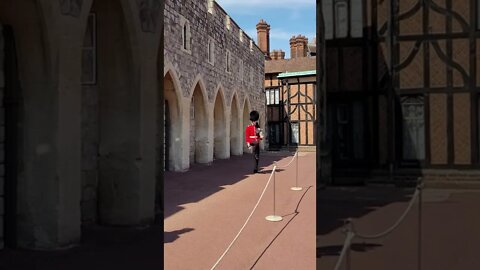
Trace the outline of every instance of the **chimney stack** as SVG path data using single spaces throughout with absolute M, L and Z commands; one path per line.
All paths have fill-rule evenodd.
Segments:
M 285 52 L 284 52 L 281 50 L 273 50 L 270 54 L 272 60 L 280 60 L 285 59 Z
M 296 44 L 296 37 L 294 36 L 292 36 L 289 41 L 290 43 L 290 51 L 291 49 L 290 57 L 291 59 L 296 58 L 297 54 L 296 51 L 297 53 Z
M 305 36 L 299 35 L 297 38 L 297 57 L 305 57 L 307 56 L 308 46 L 308 40 Z
M 270 59 L 269 50 L 270 52 L 269 41 L 269 35 L 270 25 L 266 23 L 262 18 L 256 26 L 257 32 L 257 39 L 259 48 L 262 50 L 267 60 Z
M 293 36 L 290 39 L 291 58 L 294 59 L 292 58 L 306 57 L 307 55 L 308 47 L 308 40 L 305 36 L 299 35 L 297 37 Z

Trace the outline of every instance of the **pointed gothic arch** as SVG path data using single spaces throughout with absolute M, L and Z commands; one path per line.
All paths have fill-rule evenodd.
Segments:
M 208 110 L 208 98 L 206 92 L 205 84 L 202 77 L 199 74 L 194 81 L 190 96 L 190 149 L 190 163 L 209 163 L 208 148 L 208 119 L 209 115 Z
M 227 130 L 226 103 L 223 89 L 221 85 L 217 88 L 215 97 L 214 102 L 213 112 L 214 132 L 214 159 L 225 159 L 229 157 L 227 142 Z
M 243 151 L 242 150 L 242 132 L 240 114 L 240 108 L 238 100 L 237 94 L 238 93 L 234 92 L 230 104 L 230 111 L 231 109 L 230 117 L 231 115 L 230 122 L 230 151 L 231 155 L 242 155 Z

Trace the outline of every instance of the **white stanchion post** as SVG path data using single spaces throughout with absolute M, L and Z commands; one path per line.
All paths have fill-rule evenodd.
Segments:
M 275 215 L 275 174 L 277 166 L 275 161 L 274 163 L 273 174 L 273 215 L 270 215 L 264 218 L 269 221 L 276 222 L 281 221 L 283 218 L 280 216 Z
M 291 190 L 296 191 L 301 191 L 302 189 L 302 187 L 299 187 L 298 182 L 298 149 L 295 155 L 296 155 L 295 159 L 296 157 L 296 183 L 295 187 L 291 187 Z

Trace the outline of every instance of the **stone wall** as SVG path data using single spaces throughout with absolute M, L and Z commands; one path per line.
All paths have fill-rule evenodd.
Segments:
M 264 68 L 264 55 L 257 46 L 253 44 L 253 52 L 249 48 L 249 38 L 246 34 L 242 43 L 239 38 L 239 28 L 233 25 L 232 30 L 227 30 L 225 23 L 226 14 L 216 3 L 213 15 L 207 12 L 207 1 L 196 1 L 188 0 L 183 2 L 171 0 L 165 1 L 164 21 L 165 25 L 164 36 L 165 47 L 164 51 L 165 63 L 172 63 L 180 77 L 181 86 L 184 97 L 190 97 L 194 79 L 200 74 L 204 80 L 207 88 L 209 101 L 214 102 L 216 88 L 220 84 L 224 87 L 226 99 L 230 101 L 234 92 L 238 90 L 241 101 L 245 98 L 245 92 L 250 95 L 252 106 L 259 109 L 263 106 L 262 83 Z M 184 17 L 190 22 L 192 43 L 191 54 L 186 53 L 181 50 L 182 40 L 182 30 L 180 26 L 180 16 Z M 215 66 L 209 65 L 207 52 L 209 36 L 215 40 Z M 246 75 L 251 71 L 262 76 L 253 76 L 253 81 L 247 76 L 243 76 L 243 80 L 238 76 L 239 68 L 239 63 L 242 58 Z M 227 49 L 232 53 L 232 74 L 225 73 L 225 55 Z
M 82 90 L 82 170 L 82 199 L 81 203 L 82 221 L 83 224 L 91 224 L 96 222 L 97 218 L 97 204 L 98 172 L 98 155 L 99 137 L 98 104 L 99 106 L 97 87 L 93 86 L 85 85 Z
M 180 103 L 185 129 L 181 132 L 189 132 L 181 137 L 185 140 L 182 158 L 190 160 L 182 167 L 189 166 L 194 157 L 195 137 L 195 122 L 191 117 L 191 113 L 195 110 L 191 101 L 192 94 L 199 80 L 205 89 L 207 97 L 207 109 L 209 116 L 209 123 L 213 129 L 213 111 L 218 89 L 222 90 L 225 101 L 226 131 L 228 150 L 230 141 L 231 105 L 234 95 L 237 95 L 239 106 L 237 117 L 241 123 L 244 105 L 248 98 L 251 110 L 258 110 L 261 114 L 261 119 L 265 119 L 264 114 L 265 110 L 263 89 L 264 67 L 264 54 L 238 26 L 232 21 L 230 31 L 226 25 L 226 13 L 216 2 L 212 13 L 207 11 L 207 1 L 184 1 L 166 0 L 165 4 L 164 19 L 164 54 L 165 72 L 174 72 L 178 77 L 178 90 L 182 95 Z M 182 21 L 189 21 L 191 42 L 190 52 L 183 50 L 182 35 Z M 211 38 L 214 42 L 214 64 L 208 63 L 208 42 Z M 228 50 L 231 55 L 231 72 L 226 72 L 226 56 Z M 246 123 L 242 125 L 240 132 L 243 132 Z M 213 133 L 209 138 L 213 145 Z M 252 20 L 252 27 L 256 24 Z M 264 120 L 260 123 L 264 127 Z

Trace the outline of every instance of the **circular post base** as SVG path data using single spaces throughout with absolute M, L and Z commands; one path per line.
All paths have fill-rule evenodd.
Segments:
M 296 191 L 300 191 L 304 188 L 300 187 L 291 187 L 291 190 Z
M 280 216 L 275 215 L 271 215 L 264 218 L 269 221 L 276 222 L 281 221 L 283 218 Z

